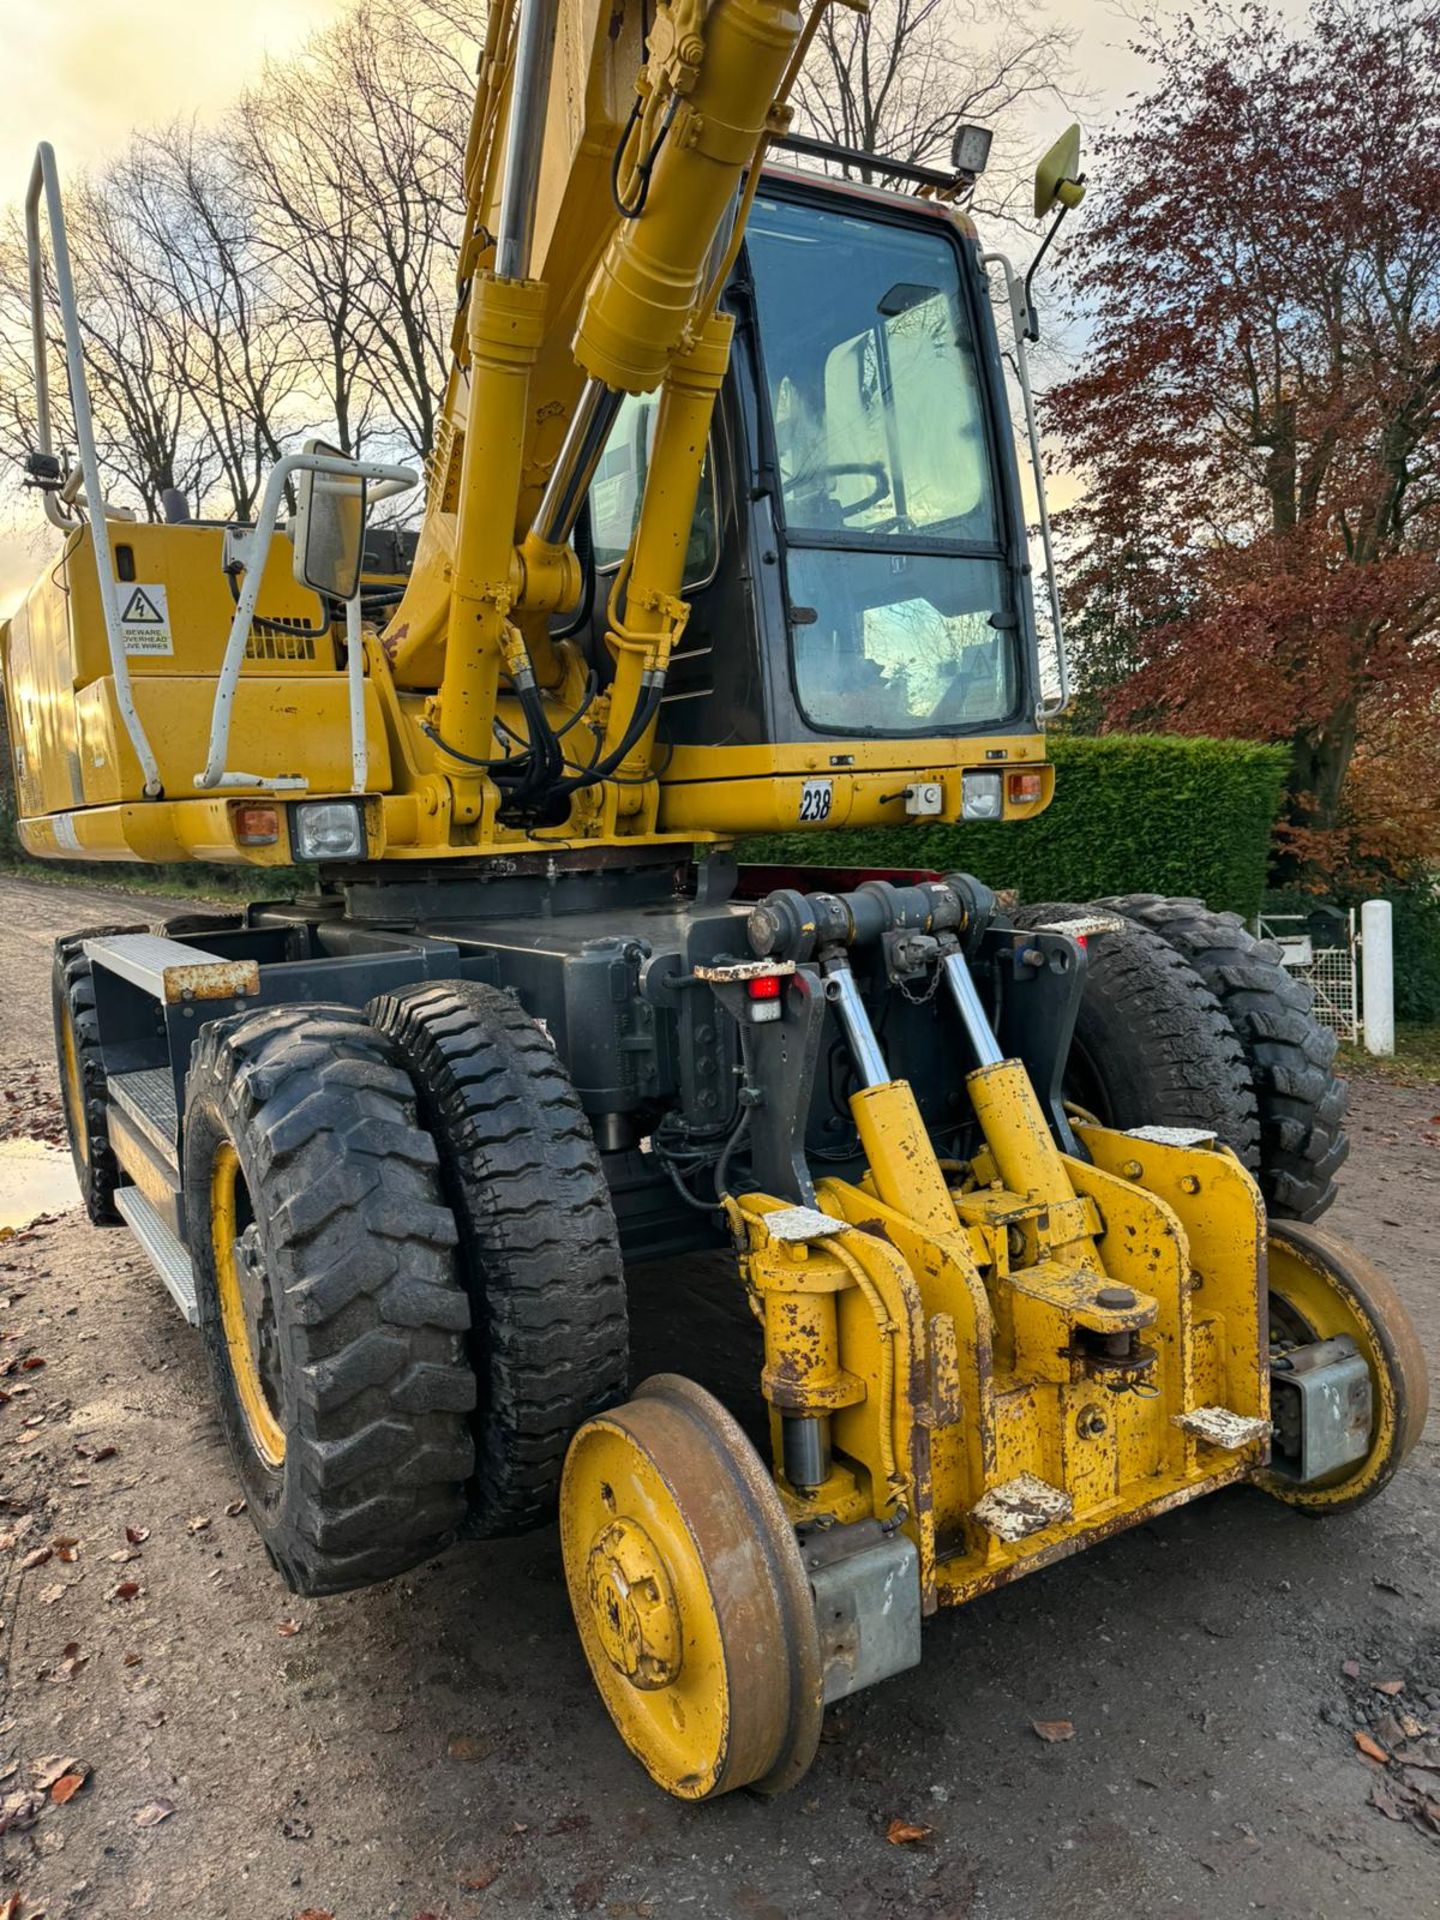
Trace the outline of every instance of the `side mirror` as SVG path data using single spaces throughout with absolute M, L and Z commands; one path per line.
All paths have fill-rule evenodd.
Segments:
M 295 580 L 323 595 L 343 601 L 351 600 L 358 591 L 362 564 L 366 510 L 366 484 L 363 478 L 304 469 L 296 477 L 297 510 L 293 526 L 294 555 L 293 568 Z M 305 444 L 304 452 L 344 457 L 339 450 L 314 440 Z
M 1085 188 L 1080 169 L 1081 131 L 1078 124 L 1072 124 L 1051 147 L 1038 164 L 1035 179 L 1034 211 L 1036 219 L 1042 219 L 1057 206 L 1070 210 L 1078 207 L 1084 196 Z

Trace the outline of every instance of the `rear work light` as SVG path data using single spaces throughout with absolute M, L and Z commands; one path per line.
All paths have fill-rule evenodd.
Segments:
M 756 975 L 746 983 L 750 1020 L 755 1023 L 773 1022 L 781 1018 L 782 977 L 777 973 Z

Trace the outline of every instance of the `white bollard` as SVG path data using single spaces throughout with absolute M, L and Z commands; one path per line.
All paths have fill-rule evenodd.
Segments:
M 1386 900 L 1370 900 L 1363 903 L 1361 913 L 1362 992 L 1364 1044 L 1367 1051 L 1374 1055 L 1393 1056 L 1395 1039 L 1393 957 L 1393 915 L 1391 903 Z

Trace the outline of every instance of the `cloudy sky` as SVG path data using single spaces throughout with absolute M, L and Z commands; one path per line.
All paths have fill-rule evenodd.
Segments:
M 130 130 L 194 112 L 203 118 L 219 112 L 258 71 L 267 56 L 281 56 L 341 12 L 348 0 L 65 0 L 0 0 L 0 42 L 6 49 L 6 112 L 0 119 L 0 203 L 23 193 L 37 141 L 48 138 L 55 147 L 63 175 L 122 147 Z M 1090 120 L 1109 118 L 1142 71 L 1125 51 L 1127 24 L 1115 0 L 1052 0 L 1051 12 L 1079 28 L 1079 80 L 1091 96 Z M 8 612 L 44 558 L 45 534 L 20 537 L 0 529 L 0 613 Z

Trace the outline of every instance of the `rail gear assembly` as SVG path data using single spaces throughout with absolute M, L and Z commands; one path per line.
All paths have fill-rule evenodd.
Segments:
M 779 0 L 498 0 L 490 13 L 469 150 L 453 363 L 415 550 L 365 531 L 368 506 L 415 475 L 313 445 L 278 462 L 254 525 L 144 524 L 105 507 L 53 160 L 42 147 L 29 196 L 40 429 L 30 468 L 61 550 L 5 632 L 5 679 L 25 847 L 38 857 L 319 865 L 317 891 L 236 914 L 71 936 L 55 955 L 56 1040 L 74 1153 L 92 1218 L 127 1223 L 204 1339 L 249 1509 L 282 1576 L 311 1595 L 387 1578 L 462 1535 L 503 1535 L 556 1517 L 576 1622 L 600 1692 L 623 1737 L 660 1786 L 686 1799 L 794 1783 L 814 1757 L 824 1705 L 920 1660 L 922 1619 L 1222 1486 L 1252 1481 L 1307 1514 L 1338 1513 L 1381 1488 L 1417 1439 L 1428 1391 L 1413 1332 L 1388 1283 L 1313 1221 L 1344 1155 L 1343 1093 L 1303 992 L 1233 918 L 1147 897 L 1006 911 L 974 876 L 743 871 L 728 848 L 744 832 L 977 819 L 1025 822 L 1051 800 L 1031 572 L 990 282 L 1003 293 L 1025 400 L 1031 287 L 980 243 L 964 207 L 987 137 L 964 129 L 953 174 L 819 146 L 889 183 L 882 191 L 784 165 L 790 87 L 822 13 Z M 629 1385 L 624 1264 L 730 1249 L 760 1328 L 767 1461 L 729 1410 L 676 1373 Z M 50 409 L 42 241 L 47 225 L 79 463 L 61 458 Z M 1082 194 L 1074 129 L 1040 164 L 1036 214 L 1062 216 Z

